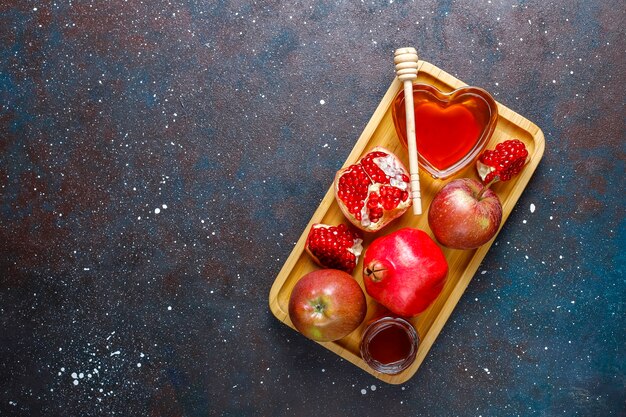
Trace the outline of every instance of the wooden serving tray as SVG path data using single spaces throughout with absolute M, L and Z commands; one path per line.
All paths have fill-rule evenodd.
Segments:
M 449 274 L 442 292 L 429 308 L 411 321 L 418 332 L 421 340 L 416 359 L 411 367 L 396 375 L 381 374 L 371 369 L 360 357 L 359 344 L 366 324 L 379 310 L 378 304 L 366 294 L 368 309 L 367 317 L 359 328 L 341 340 L 320 344 L 383 381 L 392 384 L 404 383 L 414 375 L 458 302 L 494 240 L 474 250 L 457 250 L 442 248 L 449 265 Z M 529 162 L 518 176 L 507 182 L 494 184 L 492 188 L 500 197 L 503 208 L 503 226 L 542 157 L 545 145 L 544 135 L 536 125 L 498 102 L 499 115 L 495 132 L 487 145 L 487 149 L 493 149 L 497 143 L 514 137 L 524 142 L 529 152 Z M 331 185 L 275 280 L 269 295 L 270 309 L 279 320 L 295 329 L 288 316 L 288 304 L 291 291 L 298 279 L 311 271 L 319 268 L 304 251 L 305 242 L 311 225 L 315 223 L 334 224 L 349 223 L 344 217 L 335 200 L 332 184 L 333 178 L 329 178 Z M 408 168 L 408 153 L 397 138 L 392 117 L 391 105 L 395 96 L 402 88 L 402 84 L 395 78 L 344 164 L 346 166 L 354 163 L 375 145 L 383 146 L 394 152 Z M 466 177 L 478 178 L 474 164 L 469 166 L 452 177 L 443 181 L 434 179 L 424 171 L 420 171 L 423 214 L 415 217 L 410 209 L 401 217 L 377 233 L 365 233 L 364 248 L 375 238 L 407 226 L 422 229 L 432 237 L 427 218 L 427 210 L 435 194 L 451 179 Z M 445 92 L 454 90 L 466 84 L 428 62 L 419 61 L 418 83 L 430 84 Z M 363 289 L 361 256 L 353 275 Z

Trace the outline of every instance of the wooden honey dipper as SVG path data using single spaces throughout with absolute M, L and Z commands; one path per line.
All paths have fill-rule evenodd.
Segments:
M 413 80 L 417 79 L 418 65 L 418 56 L 415 48 L 409 47 L 397 49 L 394 54 L 395 71 L 399 81 L 403 82 L 406 120 L 406 128 L 409 160 L 410 182 L 413 204 L 413 209 L 414 215 L 418 215 L 422 214 L 421 194 L 420 187 L 418 157 L 415 129 L 415 124 L 413 94 Z

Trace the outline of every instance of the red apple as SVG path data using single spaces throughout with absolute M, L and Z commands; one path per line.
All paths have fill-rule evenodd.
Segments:
M 303 276 L 296 284 L 291 292 L 288 309 L 290 318 L 297 330 L 307 337 L 316 341 L 325 342 L 341 339 L 356 329 L 361 323 L 365 317 L 367 308 L 365 296 L 359 284 L 346 272 L 333 269 L 324 269 L 311 272 Z
M 454 180 L 445 185 L 435 196 L 429 208 L 428 220 L 431 229 L 437 240 L 444 246 L 455 249 L 474 249 L 489 241 L 498 231 L 502 217 L 502 208 L 499 198 L 493 191 L 474 179 L 464 178 Z

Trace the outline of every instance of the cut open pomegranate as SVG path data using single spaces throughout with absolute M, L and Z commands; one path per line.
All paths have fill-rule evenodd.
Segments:
M 334 183 L 335 196 L 341 210 L 348 220 L 357 227 L 365 231 L 373 232 L 379 230 L 404 213 L 412 205 L 408 172 L 402 163 L 393 153 L 382 147 L 375 147 L 355 164 L 346 167 L 337 172 Z
M 336 226 L 321 224 L 313 224 L 307 238 L 305 249 L 317 264 L 326 268 L 339 269 L 351 273 L 354 269 L 363 250 L 362 241 L 362 237 L 359 232 L 350 229 L 344 223 Z
M 494 150 L 488 150 L 484 151 L 477 161 L 477 170 L 482 180 L 488 186 L 492 183 L 498 181 L 507 181 L 518 174 L 527 162 L 528 152 L 523 142 L 517 139 L 507 140 L 497 145 Z

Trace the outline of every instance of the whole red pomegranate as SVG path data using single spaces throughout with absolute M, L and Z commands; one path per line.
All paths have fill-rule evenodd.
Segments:
M 392 312 L 402 317 L 414 317 L 426 309 L 436 298 L 440 294 L 447 276 L 448 266 L 442 251 L 432 239 L 423 231 L 413 228 L 404 228 L 374 240 L 365 251 L 364 260 L 363 278 L 366 290 L 369 295 Z
M 365 231 L 373 232 L 379 230 L 396 218 L 402 215 L 412 204 L 410 192 L 409 175 L 403 164 L 393 153 L 382 147 L 375 147 L 356 163 L 338 171 L 335 178 L 334 187 L 336 200 L 341 210 L 348 220 L 357 227 Z

